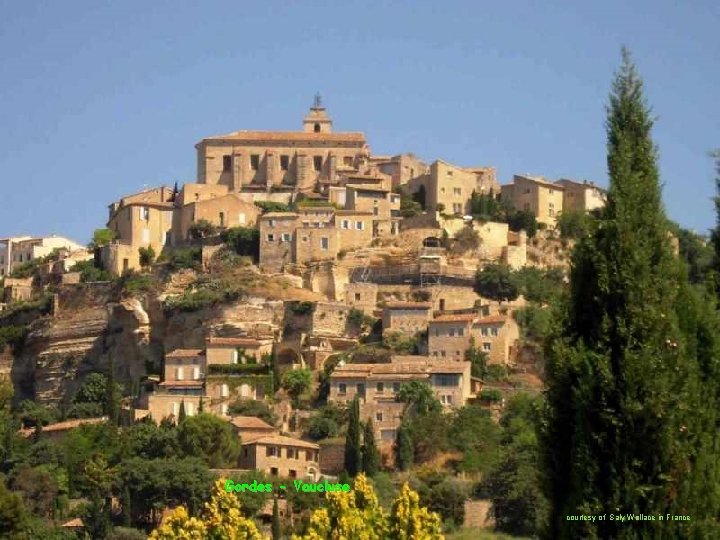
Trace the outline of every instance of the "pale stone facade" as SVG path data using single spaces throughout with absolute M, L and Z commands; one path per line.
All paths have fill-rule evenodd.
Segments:
M 428 173 L 429 169 L 428 165 L 411 153 L 407 153 L 390 157 L 384 156 L 373 156 L 370 161 L 383 173 L 391 177 L 393 190 L 408 184 L 413 179 Z
M 52 235 L 47 237 L 33 237 L 29 236 L 17 237 L 12 237 L 0 239 L 0 277 L 9 275 L 18 267 L 26 263 L 51 254 L 55 250 L 62 250 L 75 251 L 84 250 L 84 246 L 64 237 Z
M 496 170 L 492 167 L 479 167 L 465 168 L 456 166 L 441 160 L 437 160 L 430 165 L 429 172 L 410 181 L 408 185 L 410 192 L 417 192 L 422 185 L 425 190 L 425 208 L 432 211 L 437 210 L 447 214 L 463 215 L 470 213 L 470 201 L 473 193 L 497 193 L 501 190 L 496 178 Z
M 265 356 L 272 353 L 274 340 L 270 337 L 265 338 L 237 337 L 210 337 L 206 339 L 206 355 L 208 364 L 216 365 L 245 364 L 251 357 L 256 364 L 261 362 Z
M 597 186 L 592 182 L 585 181 L 579 182 L 567 179 L 560 179 L 554 183 L 564 188 L 563 207 L 564 211 L 577 210 L 588 212 L 605 206 L 606 199 L 606 195 L 605 191 Z
M 517 323 L 511 316 L 498 314 L 483 316 L 471 312 L 471 314 L 454 314 L 442 315 L 429 322 L 428 332 L 428 351 L 430 356 L 441 359 L 463 360 L 466 352 L 473 345 L 488 356 L 488 364 L 506 364 L 514 362 L 519 340 L 519 329 Z
M 204 139 L 197 144 L 197 176 L 199 184 L 223 184 L 233 191 L 271 191 L 312 192 L 320 182 L 339 183 L 340 173 L 357 172 L 364 167 L 369 156 L 369 150 L 363 133 L 357 132 L 334 133 L 332 129 L 332 122 L 323 106 L 317 101 L 303 122 L 303 132 L 289 132 L 240 131 Z
M 389 442 L 395 440 L 395 431 L 399 425 L 401 409 L 394 399 L 402 384 L 414 380 L 428 383 L 438 400 L 447 408 L 463 406 L 471 396 L 470 362 L 442 361 L 423 356 L 392 356 L 391 363 L 369 364 L 347 364 L 336 367 L 330 378 L 329 402 L 347 403 L 358 397 L 360 401 L 361 417 L 364 422 L 372 418 L 378 440 Z
M 501 189 L 502 197 L 510 202 L 516 210 L 524 210 L 532 212 L 535 216 L 538 222 L 554 227 L 558 215 L 562 212 L 565 188 L 561 185 L 552 183 L 541 177 L 535 177 L 520 175 L 514 175 L 512 184 L 503 185 Z
M 240 459 L 241 468 L 261 471 L 274 477 L 308 479 L 315 482 L 319 477 L 320 472 L 319 455 L 319 445 L 294 438 L 278 435 L 266 435 L 243 443 Z
M 427 330 L 428 322 L 432 316 L 432 304 L 424 302 L 388 302 L 384 304 L 382 317 L 383 323 L 383 332 L 391 331 L 398 332 L 409 336 L 413 336 L 419 332 L 423 332 Z

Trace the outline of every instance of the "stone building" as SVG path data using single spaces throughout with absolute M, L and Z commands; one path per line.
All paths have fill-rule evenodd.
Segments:
M 514 175 L 512 184 L 503 185 L 501 189 L 502 197 L 510 202 L 515 209 L 529 211 L 534 214 L 538 222 L 554 227 L 557 216 L 563 211 L 564 187 L 559 184 L 554 184 L 541 177 L 535 177 L 524 175 Z
M 124 197 L 109 206 L 109 219 L 106 226 L 116 233 L 115 241 L 101 249 L 101 258 L 104 268 L 118 276 L 128 270 L 140 268 L 139 249 L 151 247 L 158 256 L 165 246 L 170 244 L 174 206 L 174 192 L 172 188 L 162 186 Z
M 456 166 L 441 160 L 437 160 L 431 164 L 427 173 L 411 180 L 408 186 L 410 192 L 419 192 L 421 185 L 425 192 L 425 209 L 430 210 L 437 210 L 449 214 L 463 215 L 470 213 L 470 203 L 473 192 L 480 193 L 499 193 L 500 186 L 496 178 L 496 170 L 492 167 L 479 167 L 465 168 Z
M 268 424 L 258 417 L 250 416 L 234 416 L 230 418 L 230 422 L 241 439 L 247 441 L 262 437 L 276 434 L 277 430 L 272 426 Z
M 442 361 L 423 356 L 406 356 L 398 355 L 392 357 L 391 363 L 338 365 L 331 375 L 328 402 L 348 403 L 358 396 L 360 403 L 361 417 L 364 422 L 372 418 L 378 440 L 388 443 L 394 442 L 403 404 L 395 402 L 395 396 L 400 390 L 402 384 L 413 380 L 427 382 L 437 398 L 446 408 L 463 406 L 471 396 L 470 362 Z
M 272 337 L 257 338 L 249 337 L 211 337 L 206 338 L 206 349 L 207 363 L 217 365 L 243 364 L 252 363 L 261 363 L 264 357 L 272 353 L 274 341 Z
M 0 277 L 9 275 L 18 267 L 29 262 L 53 253 L 53 251 L 66 250 L 72 251 L 85 250 L 83 246 L 67 238 L 54 235 L 44 237 L 33 237 L 29 236 L 17 237 L 12 237 L 0 239 Z
M 346 209 L 369 213 L 373 216 L 372 238 L 394 234 L 398 234 L 400 218 L 400 195 L 391 192 L 389 187 L 370 184 L 346 184 Z
M 450 314 L 442 315 L 429 322 L 428 333 L 428 352 L 430 356 L 441 359 L 463 360 L 466 352 L 472 345 L 487 354 L 489 364 L 507 364 L 513 362 L 519 341 L 519 329 L 517 323 L 511 316 L 499 314 L 480 316 L 474 312 L 469 314 Z
M 390 331 L 395 331 L 409 336 L 413 336 L 419 332 L 426 332 L 429 320 L 432 318 L 432 304 L 425 302 L 386 302 L 383 308 L 382 320 L 383 322 L 383 332 Z
M 243 441 L 240 459 L 240 468 L 262 471 L 272 476 L 293 479 L 309 479 L 314 482 L 318 480 L 320 472 L 319 457 L 319 445 L 294 438 L 278 435 L 267 435 L 251 440 Z
M 33 293 L 33 278 L 17 278 L 5 277 L 3 281 L 3 288 L 0 295 L 0 299 L 5 303 L 10 303 L 20 301 L 28 301 L 32 299 Z
M 331 184 L 339 182 L 340 173 L 357 172 L 364 167 L 369 156 L 369 149 L 364 134 L 359 132 L 334 132 L 331 119 L 317 96 L 315 102 L 303 122 L 303 130 L 298 132 L 258 131 L 240 131 L 206 138 L 197 143 L 197 179 L 200 184 L 224 185 L 234 192 L 258 193 L 283 192 L 290 194 L 299 192 L 304 193 L 315 191 L 318 183 L 324 181 Z
M 335 260 L 345 251 L 369 246 L 372 242 L 374 217 L 370 212 L 351 210 L 336 210 L 331 207 L 310 207 L 299 208 L 296 212 L 273 212 L 262 215 L 259 220 L 260 244 L 259 266 L 263 271 L 280 272 L 285 264 L 300 264 L 314 261 Z
M 392 181 L 392 188 L 395 190 L 408 184 L 413 179 L 428 173 L 429 169 L 428 165 L 411 153 L 406 153 L 393 156 L 371 156 L 370 163 L 378 168 L 379 171 L 390 176 Z
M 604 207 L 606 200 L 606 191 L 597 186 L 592 182 L 585 181 L 579 182 L 567 179 L 560 179 L 554 183 L 563 187 L 563 210 L 567 211 L 576 210 L 587 212 L 595 209 Z

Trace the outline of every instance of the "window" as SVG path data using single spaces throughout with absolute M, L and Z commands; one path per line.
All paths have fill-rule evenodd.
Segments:
M 453 194 L 457 196 L 461 196 L 462 193 L 461 188 L 457 187 L 453 188 Z
M 276 221 L 274 219 L 270 219 L 269 221 L 268 219 L 268 226 L 272 228 L 274 228 L 276 224 Z
M 383 412 L 381 411 L 377 411 L 376 414 L 376 421 L 381 422 L 383 421 Z
M 453 212 L 457 214 L 462 213 L 462 204 L 458 203 L 453 203 Z
M 342 220 L 342 225 L 341 223 L 342 229 L 349 229 L 350 224 L 349 220 Z
M 232 363 L 234 364 L 238 364 L 239 354 L 238 350 L 232 350 L 232 355 L 231 353 L 232 359 Z
M 446 357 L 446 351 L 442 350 L 441 352 L 441 356 L 444 357 Z
M 454 337 L 455 335 L 455 330 L 454 328 L 450 328 L 448 333 L 450 337 Z
M 149 244 L 150 240 L 150 229 L 145 227 L 142 231 L 142 242 L 145 244 Z
M 321 131 L 321 127 L 319 123 L 315 123 L 313 127 L 313 129 L 315 133 L 319 133 Z
M 200 379 L 200 374 L 199 367 L 194 367 L 193 370 L 193 380 L 197 380 Z
M 483 351 L 488 352 L 491 350 L 491 343 L 489 342 L 484 342 L 483 345 Z
M 182 381 L 184 377 L 183 368 L 181 367 L 177 367 L 176 370 L 176 380 L 178 381 Z
M 271 467 L 270 472 L 271 475 L 274 476 L 278 476 L 278 468 L 276 467 Z
M 221 397 L 225 398 L 228 397 L 229 397 L 229 388 L 228 384 L 222 384 L 221 389 Z
M 286 451 L 288 460 L 289 459 L 297 459 L 298 455 L 298 453 L 297 449 L 291 448 L 287 448 Z
M 140 210 L 140 219 L 144 221 L 149 221 L 149 208 L 147 207 L 141 207 Z
M 194 413 L 194 404 L 192 403 L 187 403 L 186 406 L 186 410 L 187 416 L 192 416 Z
M 492 336 L 497 336 L 498 334 L 498 328 L 496 327 L 494 327 L 490 329 L 490 332 Z
M 443 186 L 440 191 L 443 195 L 445 193 L 445 189 Z
M 269 242 L 273 242 L 274 240 L 274 234 L 270 233 L 271 234 L 267 234 L 267 241 Z
M 384 383 L 382 382 L 378 382 L 376 385 L 376 391 L 379 393 L 383 393 L 384 391 Z
M 452 374 L 439 374 L 435 376 L 435 384 L 438 386 L 442 386 L 446 387 L 453 386 L 458 386 L 458 375 Z
M 353 164 L 353 158 L 350 156 L 345 156 L 343 159 L 343 164 L 346 166 L 352 166 Z
M 295 470 L 289 470 L 289 478 L 297 478 L 297 471 Z
M 393 382 L 393 392 L 398 393 L 400 389 L 400 384 L 399 382 L 395 382 L 394 384 Z
M 302 239 L 303 242 L 308 242 L 309 238 L 308 236 L 303 236 Z
M 355 225 L 356 230 L 364 230 L 364 223 L 361 221 L 357 221 L 356 220 Z
M 345 383 L 339 383 L 338 388 L 338 393 L 343 395 L 346 394 L 347 390 L 347 387 Z
M 224 403 L 222 404 L 221 405 L 221 415 L 225 416 L 228 415 L 228 404 Z M 245 450 L 245 457 L 247 457 L 247 447 Z
M 360 383 L 359 382 L 356 386 L 356 390 L 358 394 L 363 394 L 365 389 L 364 384 Z
M 280 158 L 280 167 L 282 171 L 288 171 L 289 167 L 289 156 L 287 155 L 281 155 Z
M 447 172 L 447 176 L 453 176 L 453 172 L 452 170 L 448 170 Z
M 251 170 L 257 171 L 259 169 L 259 165 L 260 157 L 258 154 L 252 154 L 250 157 L 250 162 Z
M 291 238 L 292 238 L 290 233 L 282 233 L 281 240 L 283 242 L 291 242 Z
M 373 208 L 373 215 L 378 216 L 379 214 L 379 209 L 377 206 Z
M 441 403 L 446 405 L 450 405 L 454 402 L 453 401 L 452 395 L 442 395 L 441 398 Z
M 240 212 L 238 216 L 238 221 L 239 225 L 244 225 L 246 222 L 246 217 L 245 213 Z
M 315 171 L 321 171 L 322 167 L 323 160 L 322 156 L 314 156 L 313 159 L 313 167 Z
M 267 446 L 266 449 L 266 456 L 269 457 L 279 457 L 279 455 L 278 448 L 274 446 Z
M 549 189 L 549 194 L 551 197 L 554 193 L 554 190 L 553 189 Z
M 225 225 L 225 214 L 224 212 L 220 212 L 219 215 L 219 225 L 220 227 L 224 227 Z
M 329 248 L 329 238 L 327 237 L 321 237 L 320 241 L 320 245 L 322 250 L 328 250 Z
M 458 336 L 462 336 L 461 337 L 464 335 L 464 330 L 463 328 L 459 328 L 458 331 Z
M 482 328 L 481 329 L 481 335 L 483 336 L 487 336 L 488 334 L 488 328 L 484 327 Z
M 361 299 L 361 293 L 357 293 L 357 291 L 354 295 L 355 299 L 355 301 L 360 301 Z
M 232 156 L 230 155 L 224 155 L 223 158 L 223 172 L 230 172 L 232 168 Z

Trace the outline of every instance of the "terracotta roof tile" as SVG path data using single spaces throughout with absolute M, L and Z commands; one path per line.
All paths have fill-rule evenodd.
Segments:
M 316 142 L 320 141 L 335 142 L 348 142 L 363 143 L 366 141 L 364 133 L 358 132 L 351 132 L 329 133 L 270 131 L 237 131 L 227 134 L 208 137 L 200 142 L 222 140 L 243 141 L 265 141 L 280 142 L 284 141 L 303 142 Z
M 484 324 L 503 323 L 507 321 L 508 317 L 509 316 L 505 315 L 496 314 L 494 315 L 487 316 L 475 321 L 476 325 L 480 324 Z
M 190 358 L 198 356 L 204 356 L 204 349 L 176 349 L 165 355 L 166 358 Z
M 426 310 L 432 308 L 432 304 L 423 302 L 408 302 L 399 301 L 395 302 L 386 302 L 385 308 L 390 309 L 411 309 Z
M 470 314 L 451 314 L 441 315 L 429 322 L 433 323 L 438 322 L 442 323 L 447 322 L 472 322 L 477 318 L 477 314 L 472 313 Z
M 286 446 L 293 446 L 312 449 L 319 450 L 319 445 L 298 439 L 293 438 L 280 435 L 270 435 L 266 436 L 263 436 L 242 442 L 243 445 L 268 444 Z
M 265 422 L 261 419 L 256 417 L 250 416 L 233 416 L 229 422 L 240 429 L 260 429 L 275 430 L 275 428 Z

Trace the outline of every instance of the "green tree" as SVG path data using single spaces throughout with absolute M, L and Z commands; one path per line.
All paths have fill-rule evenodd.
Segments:
M 182 423 L 186 420 L 187 416 L 185 407 L 184 400 L 181 400 L 178 416 L 178 424 Z
M 24 530 L 29 517 L 21 496 L 7 489 L 3 481 L 0 481 L 0 535 L 4 538 L 10 538 Z
M 345 469 L 350 476 L 355 476 L 362 469 L 361 458 L 361 429 L 359 399 L 356 396 L 351 405 L 349 413 L 349 419 L 345 445 L 344 462 Z
M 483 297 L 500 302 L 514 300 L 519 296 L 519 291 L 511 270 L 509 266 L 501 264 L 490 264 L 478 269 L 475 278 L 474 289 L 477 294 Z
M 94 231 L 92 239 L 88 246 L 89 249 L 93 249 L 107 245 L 111 243 L 117 236 L 117 234 L 113 229 L 101 228 Z
M 411 430 L 406 419 L 403 419 L 397 431 L 396 436 L 395 451 L 397 467 L 402 471 L 408 471 L 414 462 L 414 448 Z
M 368 476 L 372 477 L 378 472 L 380 465 L 380 455 L 375 441 L 374 430 L 372 420 L 368 420 L 364 428 L 362 448 L 361 450 L 362 460 L 361 458 L 363 472 Z
M 197 240 L 207 238 L 216 235 L 218 230 L 216 226 L 209 221 L 205 219 L 201 219 L 193 223 L 192 223 L 188 229 L 188 234 L 191 239 Z
M 715 180 L 716 195 L 714 198 L 714 202 L 716 217 L 716 226 L 711 232 L 711 242 L 714 249 L 713 267 L 714 273 L 715 288 L 720 296 L 720 149 L 716 149 L 711 154 L 714 160 L 716 173 Z
M 556 539 L 584 537 L 617 538 L 718 537 L 717 516 L 720 511 L 719 494 L 713 475 L 718 467 L 718 359 L 718 317 L 713 303 L 688 284 L 684 269 L 670 249 L 666 217 L 662 206 L 656 151 L 650 135 L 653 121 L 643 95 L 643 84 L 625 49 L 622 66 L 614 82 L 607 119 L 609 186 L 606 209 L 573 253 L 570 297 L 560 316 L 557 334 L 549 339 L 547 368 L 548 406 L 544 420 L 543 441 L 547 493 L 552 511 L 548 536 Z M 631 528 L 614 520 L 576 523 L 565 520 L 567 514 L 604 514 L 616 510 L 648 515 L 692 514 L 692 522 L 636 522 Z
M 141 267 L 146 268 L 152 265 L 155 260 L 156 256 L 155 251 L 151 245 L 147 247 L 140 247 L 138 251 L 139 251 L 139 262 Z
M 259 256 L 259 243 L 260 237 L 258 229 L 251 227 L 234 227 L 226 230 L 221 233 L 221 239 L 239 255 L 252 257 L 256 261 Z
M 429 412 L 437 412 L 441 411 L 442 407 L 429 384 L 423 381 L 409 381 L 411 382 L 401 384 L 400 388 L 396 396 L 396 401 L 406 403 L 405 414 L 425 414 Z
M 465 360 L 471 362 L 471 376 L 479 378 L 484 378 L 486 373 L 487 365 L 487 353 L 477 348 L 473 337 L 471 337 L 469 346 L 465 353 Z
M 556 223 L 556 227 L 560 232 L 560 237 L 568 239 L 578 239 L 584 237 L 587 233 L 590 216 L 580 209 L 574 210 L 563 210 L 557 218 Z
M 426 190 L 425 186 L 421 184 L 416 192 L 412 194 L 412 200 L 419 204 L 422 210 L 424 211 L 426 206 Z
M 239 439 L 229 423 L 212 414 L 204 413 L 187 417 L 178 427 L 178 441 L 180 449 L 186 456 L 197 456 L 203 458 L 210 468 L 235 467 L 240 451 L 240 444 Z
M 274 497 L 273 502 L 272 524 L 271 526 L 272 540 L 281 540 L 281 527 L 277 497 Z
M 507 220 L 510 230 L 517 232 L 521 230 L 525 230 L 528 238 L 534 237 L 539 227 L 535 216 L 531 211 L 523 210 L 509 213 Z
M 287 370 L 282 378 L 281 387 L 287 391 L 296 407 L 299 402 L 299 399 L 302 394 L 309 390 L 312 382 L 312 373 L 309 369 L 303 368 Z

